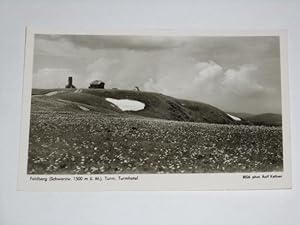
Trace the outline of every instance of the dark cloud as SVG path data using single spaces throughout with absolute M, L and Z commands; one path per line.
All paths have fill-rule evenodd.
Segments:
M 55 41 L 63 40 L 71 42 L 74 46 L 78 48 L 82 47 L 84 48 L 88 48 L 92 50 L 101 49 L 125 49 L 139 51 L 139 50 L 144 51 L 152 51 L 164 49 L 180 47 L 183 44 L 181 40 L 177 40 L 169 37 L 133 36 L 119 36 L 107 35 L 103 36 L 95 35 L 54 35 L 36 34 L 36 39 L 42 39 L 46 40 Z

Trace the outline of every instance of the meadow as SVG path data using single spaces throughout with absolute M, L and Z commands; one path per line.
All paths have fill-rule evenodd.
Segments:
M 170 120 L 132 116 L 118 116 L 101 112 L 45 111 L 33 111 L 31 114 L 28 163 L 28 174 L 89 174 L 138 173 L 211 173 L 281 171 L 283 167 L 282 142 L 282 127 L 226 124 L 202 123 Z

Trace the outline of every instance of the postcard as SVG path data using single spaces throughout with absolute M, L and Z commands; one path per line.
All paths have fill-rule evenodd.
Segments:
M 18 190 L 27 191 L 93 191 L 116 190 L 227 190 L 282 189 L 291 188 L 289 97 L 287 55 L 287 35 L 286 31 L 248 32 L 182 32 L 169 30 L 114 32 L 91 32 L 40 30 L 28 28 L 26 34 L 22 125 L 19 166 Z

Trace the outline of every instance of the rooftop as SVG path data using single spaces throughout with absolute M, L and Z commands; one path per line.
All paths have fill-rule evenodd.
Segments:
M 98 85 L 105 82 L 102 82 L 104 81 L 99 80 L 95 80 L 93 81 L 89 84 L 94 85 Z

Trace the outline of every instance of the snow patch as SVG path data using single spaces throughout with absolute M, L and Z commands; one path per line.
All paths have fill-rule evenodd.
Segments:
M 234 120 L 237 121 L 241 121 L 241 118 L 228 114 L 226 114 Z
M 54 92 L 50 92 L 44 95 L 48 96 L 52 96 L 55 95 L 59 93 L 59 91 L 52 91 Z
M 91 111 L 89 109 L 83 106 L 79 105 L 78 106 L 79 108 L 85 111 Z
M 107 101 L 113 104 L 123 111 L 137 111 L 141 110 L 145 108 L 145 104 L 142 102 L 134 100 L 124 99 L 120 99 L 106 98 L 106 102 Z

